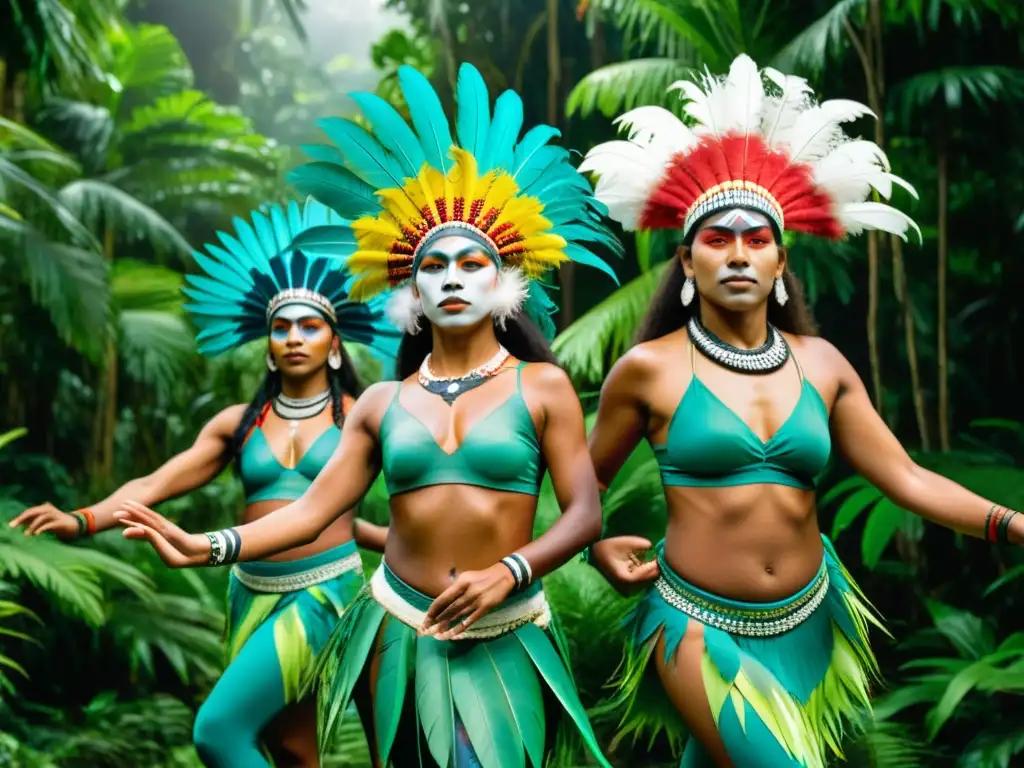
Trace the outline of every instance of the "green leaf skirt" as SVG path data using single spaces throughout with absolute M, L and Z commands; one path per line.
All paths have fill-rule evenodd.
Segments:
M 824 558 L 818 573 L 809 585 L 787 600 L 771 603 L 744 603 L 716 596 L 687 583 L 667 565 L 659 543 L 660 576 L 627 618 L 628 639 L 614 699 L 598 708 L 598 713 L 621 713 L 620 729 L 615 739 L 652 737 L 663 731 L 678 748 L 686 736 L 685 724 L 667 697 L 650 660 L 659 639 L 664 636 L 665 664 L 670 663 L 692 620 L 702 623 L 705 648 L 702 661 L 703 682 L 717 728 L 737 768 L 789 766 L 824 767 L 827 749 L 841 756 L 840 742 L 845 723 L 856 724 L 870 715 L 870 682 L 878 680 L 878 667 L 868 642 L 869 623 L 885 631 L 865 597 L 839 560 L 829 540 L 823 536 Z M 683 756 L 683 766 L 715 765 L 699 743 L 692 738 Z
M 307 694 L 312 682 L 318 653 L 323 649 L 342 615 L 355 598 L 364 582 L 358 551 L 353 540 L 316 555 L 292 561 L 240 563 L 233 567 L 228 590 L 228 618 L 226 632 L 227 663 L 232 662 L 256 630 L 268 622 L 273 622 L 274 649 L 284 677 L 284 703 L 294 703 Z
M 477 630 L 476 637 L 443 641 L 419 634 L 418 629 L 433 599 L 401 581 L 384 562 L 344 616 L 321 655 L 318 666 L 318 716 L 321 754 L 327 754 L 353 695 L 368 697 L 369 710 L 362 713 L 381 765 L 468 768 L 541 768 L 579 737 L 601 766 L 611 767 L 603 757 L 570 673 L 563 640 L 551 618 L 539 582 L 491 611 L 466 633 Z

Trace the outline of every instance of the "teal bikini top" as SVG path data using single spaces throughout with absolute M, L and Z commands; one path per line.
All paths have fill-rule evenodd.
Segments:
M 801 392 L 794 410 L 775 434 L 766 442 L 761 440 L 739 416 L 733 411 L 694 375 L 670 422 L 665 443 L 652 446 L 661 471 L 663 486 L 722 487 L 765 483 L 778 484 L 809 490 L 813 489 L 816 476 L 823 470 L 829 458 L 831 446 L 827 408 L 817 391 L 805 378 L 794 357 L 800 381 Z M 695 356 L 691 344 L 691 363 Z
M 329 427 L 316 438 L 292 470 L 283 466 L 274 454 L 261 428 L 262 416 L 242 448 L 239 459 L 239 469 L 247 503 L 270 500 L 294 501 L 303 495 L 329 460 L 340 440 L 341 431 L 335 424 Z
M 474 423 L 457 449 L 449 455 L 438 445 L 430 430 L 399 402 L 401 383 L 381 421 L 382 467 L 388 492 L 393 495 L 435 485 L 460 484 L 537 496 L 544 471 L 540 448 L 532 418 L 521 393 L 521 372 L 525 362 L 516 367 L 516 391 L 499 406 Z

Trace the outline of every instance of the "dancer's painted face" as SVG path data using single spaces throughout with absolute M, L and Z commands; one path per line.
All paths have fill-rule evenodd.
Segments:
M 275 312 L 271 320 L 269 335 L 270 353 L 283 375 L 302 376 L 316 371 L 326 365 L 328 355 L 335 342 L 335 333 L 323 315 L 307 305 L 296 303 L 283 305 Z
M 711 216 L 700 227 L 688 252 L 684 257 L 684 270 L 689 277 L 693 278 L 701 298 L 728 310 L 741 311 L 758 306 L 767 300 L 775 279 L 782 274 L 786 260 L 779 248 L 769 219 L 762 214 L 748 209 L 736 208 Z
M 474 240 L 460 235 L 444 235 L 431 242 L 420 261 L 414 279 L 414 284 L 420 298 L 425 316 L 432 323 L 441 328 L 464 328 L 474 326 L 490 316 L 494 308 L 492 296 L 499 276 L 495 261 L 482 245 Z

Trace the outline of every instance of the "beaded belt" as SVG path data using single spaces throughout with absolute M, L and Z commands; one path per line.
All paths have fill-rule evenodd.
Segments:
M 501 636 L 529 623 L 545 628 L 551 623 L 551 613 L 545 595 L 536 582 L 538 588 L 511 598 L 481 617 L 455 639 L 486 639 Z M 372 576 L 369 583 L 372 596 L 388 613 L 407 625 L 418 630 L 422 627 L 428 609 L 433 599 L 417 591 L 400 580 L 383 562 Z
M 813 614 L 827 594 L 829 587 L 828 572 L 824 562 L 814 580 L 790 601 L 766 604 L 762 607 L 755 603 L 740 603 L 724 600 L 691 586 L 672 571 L 662 557 L 658 557 L 662 575 L 653 584 L 661 597 L 669 604 L 704 624 L 736 635 L 766 637 L 782 634 L 796 627 Z
M 232 569 L 232 575 L 245 587 L 255 592 L 272 593 L 285 593 L 301 590 L 330 580 L 350 571 L 361 571 L 361 557 L 357 551 L 344 557 L 299 572 L 279 575 L 259 575 L 248 572 L 236 564 Z

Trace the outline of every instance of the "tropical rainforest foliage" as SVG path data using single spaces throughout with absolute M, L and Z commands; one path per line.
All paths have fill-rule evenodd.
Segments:
M 319 11 L 310 0 L 0 0 L 0 453 L 0 520 L 43 500 L 74 509 L 188 446 L 201 424 L 225 405 L 249 399 L 262 372 L 259 344 L 212 363 L 197 357 L 178 293 L 191 250 L 257 204 L 291 194 L 282 179 L 321 116 L 349 110 L 335 83 L 339 67 L 314 64 L 303 45 Z M 511 86 L 523 93 L 528 121 L 558 125 L 568 146 L 581 150 L 614 135 L 610 117 L 638 103 L 680 108 L 666 86 L 703 68 L 722 72 L 737 53 L 808 76 L 822 94 L 863 100 L 883 119 L 854 126 L 884 145 L 896 172 L 916 185 L 919 200 L 902 193 L 894 200 L 923 226 L 923 244 L 873 236 L 832 247 L 794 239 L 790 261 L 803 280 L 823 333 L 856 364 L 883 416 L 920 463 L 1009 506 L 1024 509 L 1024 423 L 1019 244 L 1024 232 L 1024 9 L 1012 0 L 385 0 L 409 20 L 371 44 L 381 94 L 402 108 L 394 73 L 403 62 L 422 67 L 444 91 L 462 60 L 477 64 L 493 90 Z M 0 764 L 19 766 L 197 766 L 190 740 L 192 714 L 220 670 L 224 573 L 168 570 L 147 550 L 109 532 L 79 546 L 23 535 L 0 525 Z M 820 522 L 889 623 L 894 639 L 875 637 L 888 687 L 879 694 L 877 724 L 846 744 L 851 766 L 1024 765 L 1024 732 L 1018 712 L 1024 688 L 1023 557 L 923 524 L 837 461 L 824 480 Z M 616 265 L 622 284 L 566 270 L 561 279 L 558 353 L 590 411 L 608 366 L 626 349 L 674 245 L 667 238 L 627 235 L 628 257 Z M 595 704 L 617 662 L 621 639 L 615 627 L 630 606 L 582 564 L 571 563 L 547 580 L 550 595 L 563 617 L 584 699 Z M 658 537 L 665 506 L 651 452 L 643 445 L 607 494 L 608 529 Z M 237 480 L 227 473 L 210 486 L 161 507 L 192 530 L 217 528 L 235 517 L 241 500 Z M 672 765 L 666 744 L 610 744 L 615 722 L 596 722 L 617 766 Z M 333 765 L 368 766 L 365 745 L 355 723 Z M 362 514 L 383 521 L 387 500 L 376 486 Z M 545 486 L 539 525 L 550 525 L 558 506 Z

